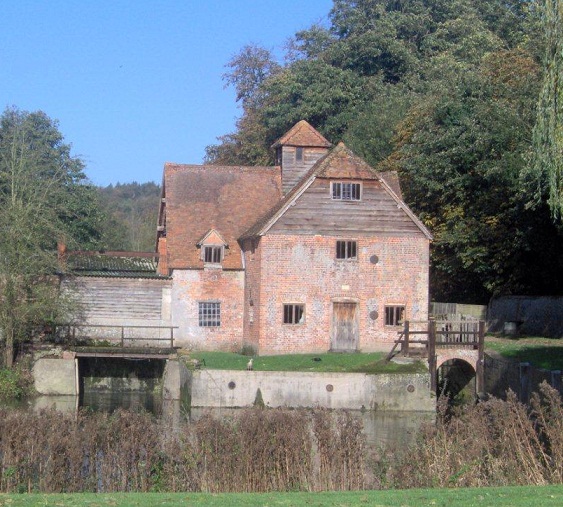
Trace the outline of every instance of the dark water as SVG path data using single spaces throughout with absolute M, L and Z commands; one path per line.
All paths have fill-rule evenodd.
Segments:
M 152 392 L 132 391 L 126 391 L 122 392 L 116 391 L 103 391 L 86 391 L 80 397 L 79 404 L 82 408 L 94 411 L 108 412 L 112 412 L 119 408 L 134 411 L 144 410 L 159 416 L 162 414 L 163 401 L 161 396 Z

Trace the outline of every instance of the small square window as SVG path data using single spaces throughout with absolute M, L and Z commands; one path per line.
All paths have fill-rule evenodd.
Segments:
M 336 241 L 336 259 L 342 259 L 353 260 L 357 259 L 357 241 Z
M 296 150 L 296 162 L 302 162 L 303 160 L 303 147 L 297 147 Z
M 217 327 L 221 325 L 221 319 L 220 302 L 199 302 L 199 327 Z
M 405 306 L 395 305 L 397 306 L 385 306 L 385 325 L 392 326 L 397 326 L 402 325 L 404 317 L 405 310 Z
M 304 321 L 304 304 L 284 304 L 283 311 L 283 324 L 302 324 Z
M 332 182 L 332 199 L 337 200 L 357 201 L 361 200 L 361 183 Z
M 223 246 L 203 246 L 203 259 L 205 263 L 210 263 L 219 264 L 222 262 L 223 254 Z

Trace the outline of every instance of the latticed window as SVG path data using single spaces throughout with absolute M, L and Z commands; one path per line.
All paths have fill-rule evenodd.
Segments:
M 349 259 L 347 260 L 357 259 L 357 241 L 336 241 L 336 258 L 339 259 Z
M 300 324 L 304 322 L 304 304 L 284 304 L 283 311 L 284 311 L 283 318 L 283 324 Z
M 360 183 L 333 182 L 332 185 L 332 199 L 338 200 L 359 201 L 361 198 L 361 187 Z
M 217 327 L 221 325 L 221 319 L 220 302 L 199 302 L 199 327 Z
M 393 326 L 397 326 L 402 324 L 404 317 L 405 307 L 400 305 L 396 305 L 392 306 L 385 306 L 385 325 Z

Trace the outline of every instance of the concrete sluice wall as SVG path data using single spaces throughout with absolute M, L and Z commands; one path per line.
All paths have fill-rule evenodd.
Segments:
M 376 375 L 341 373 L 274 372 L 218 370 L 198 370 L 191 374 L 191 407 L 241 407 L 252 406 L 259 397 L 267 407 L 324 407 L 332 409 L 412 411 L 435 411 L 435 398 L 430 391 L 430 379 L 428 374 L 384 374 Z
M 336 373 L 267 372 L 222 370 L 203 370 L 189 371 L 181 361 L 168 359 L 162 373 L 162 395 L 164 400 L 181 400 L 191 407 L 239 408 L 252 406 L 259 400 L 269 407 L 323 407 L 334 409 L 435 412 L 435 398 L 430 389 L 430 379 L 428 374 L 383 374 L 379 375 Z M 53 395 L 78 395 L 81 385 L 87 384 L 81 382 L 77 360 L 44 358 L 37 360 L 33 369 L 36 389 L 40 394 Z M 115 385 L 123 386 L 126 381 L 120 378 Z M 129 387 L 135 386 L 139 379 L 134 382 L 129 381 Z

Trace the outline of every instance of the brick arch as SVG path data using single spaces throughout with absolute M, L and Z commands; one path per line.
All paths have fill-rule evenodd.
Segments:
M 439 369 L 446 361 L 453 360 L 461 360 L 469 364 L 473 369 L 476 375 L 477 371 L 479 358 L 477 350 L 453 349 L 443 349 L 438 351 L 437 352 L 437 356 L 436 369 Z

